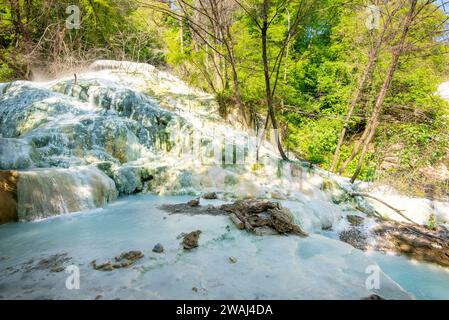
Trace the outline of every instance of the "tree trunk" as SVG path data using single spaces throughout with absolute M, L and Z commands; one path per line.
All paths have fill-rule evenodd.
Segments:
M 215 81 L 217 90 L 222 91 L 224 91 L 223 90 L 225 86 L 225 82 L 222 73 L 222 56 L 217 53 L 217 51 L 212 50 L 213 58 L 213 62 L 215 70 Z M 217 48 L 219 46 L 221 41 L 223 41 L 224 37 L 220 28 L 216 23 L 213 23 L 212 28 L 213 26 L 214 34 L 214 44 Z
M 237 72 L 236 67 L 236 63 L 234 53 L 234 46 L 232 36 L 230 32 L 229 25 L 226 25 L 225 28 L 227 36 L 226 46 L 231 66 L 231 70 L 232 74 L 234 91 L 236 103 L 242 115 L 245 127 L 250 128 L 250 124 L 247 118 L 245 107 L 242 101 L 239 85 Z
M 415 12 L 416 6 L 418 0 L 411 0 L 410 10 L 408 14 L 407 19 L 402 30 L 401 38 L 396 48 L 394 49 L 391 63 L 388 70 L 387 75 L 383 84 L 375 105 L 370 126 L 365 129 L 367 133 L 365 138 L 362 143 L 363 146 L 362 153 L 360 156 L 358 165 L 355 173 L 351 179 L 352 184 L 356 180 L 361 170 L 363 164 L 363 160 L 366 153 L 368 149 L 369 144 L 373 138 L 377 127 L 379 123 L 379 119 L 382 108 L 384 101 L 392 80 L 393 76 L 398 64 L 400 56 L 403 51 L 407 35 L 415 16 Z
M 184 54 L 184 39 L 183 22 L 181 16 L 179 19 L 179 24 L 180 30 L 179 30 L 180 48 L 180 53 L 183 54 Z
M 246 113 L 245 107 L 242 101 L 237 70 L 236 69 L 236 62 L 234 52 L 234 44 L 233 39 L 230 28 L 230 17 L 226 15 L 226 11 L 224 8 L 220 8 L 219 2 L 215 0 L 210 0 L 210 7 L 212 14 L 214 18 L 211 19 L 211 23 L 217 26 L 220 31 L 222 41 L 226 49 L 228 59 L 231 66 L 232 80 L 234 91 L 234 95 L 235 101 L 240 112 L 242 116 L 244 126 L 249 129 L 251 126 Z M 228 87 L 227 86 L 227 78 L 223 84 L 224 88 Z
M 263 7 L 263 22 L 261 30 L 262 40 L 262 57 L 263 61 L 265 82 L 268 113 L 270 117 L 274 132 L 275 136 L 275 140 L 280 154 L 283 160 L 288 160 L 287 156 L 283 150 L 280 140 L 278 126 L 275 115 L 273 104 L 273 98 L 271 90 L 269 69 L 268 65 L 267 48 L 267 42 L 268 20 L 268 0 L 264 0 Z
M 12 22 L 14 26 L 16 36 L 19 38 L 23 36 L 24 28 L 22 22 L 22 20 L 20 6 L 19 0 L 10 0 L 10 5 L 12 18 Z
M 370 77 L 369 76 L 372 72 L 375 65 L 378 59 L 379 53 L 385 38 L 386 33 L 390 26 L 394 15 L 396 11 L 393 11 L 389 16 L 383 27 L 382 32 L 377 42 L 370 52 L 368 62 L 362 75 L 360 79 L 359 84 L 349 108 L 347 114 L 345 118 L 344 124 L 341 132 L 339 138 L 334 155 L 332 165 L 330 171 L 334 172 L 338 163 L 341 147 L 343 145 L 344 139 L 346 135 L 350 120 L 357 104 L 358 104 L 361 98 L 363 90 Z
M 360 100 L 362 93 L 366 83 L 378 57 L 379 47 L 375 46 L 377 47 L 373 48 L 369 56 L 368 64 L 367 64 L 365 69 L 359 82 L 359 84 L 349 108 L 346 116 L 344 122 L 342 130 L 340 134 L 336 149 L 334 153 L 332 165 L 330 171 L 333 172 L 335 171 L 338 161 L 341 147 L 343 144 L 350 121 L 355 108 Z

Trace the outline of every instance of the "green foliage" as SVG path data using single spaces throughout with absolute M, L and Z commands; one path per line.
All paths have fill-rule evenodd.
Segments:
M 5 82 L 10 79 L 11 79 L 14 73 L 14 70 L 9 67 L 6 63 L 2 63 L 1 65 L 0 63 L 0 82 Z
M 54 0 L 36 0 L 30 2 L 20 1 L 22 12 L 28 12 L 32 19 L 23 14 L 22 22 L 27 28 L 27 33 L 16 33 L 9 4 L 0 4 L 0 81 L 28 77 L 30 60 L 44 67 L 56 61 L 89 60 L 97 58 L 125 59 L 167 65 L 192 85 L 214 93 L 220 106 L 219 112 L 224 118 L 236 108 L 236 95 L 226 42 L 211 37 L 213 29 L 202 14 L 198 22 L 207 26 L 200 38 L 186 19 L 175 15 L 168 15 L 141 5 L 142 2 L 123 0 L 75 0 L 70 3 L 81 7 L 82 21 L 81 30 L 65 30 L 66 3 Z M 289 151 L 326 169 L 330 166 L 347 110 L 367 61 L 374 39 L 379 36 L 380 30 L 367 31 L 366 25 L 365 0 L 294 0 L 288 1 L 272 0 L 269 9 L 270 24 L 267 41 L 272 85 L 278 75 L 274 103 L 286 146 Z M 409 39 L 419 51 L 411 51 L 401 58 L 383 106 L 380 124 L 366 157 L 359 178 L 366 180 L 382 179 L 421 188 L 431 182 L 421 174 L 422 169 L 448 162 L 449 137 L 449 104 L 435 94 L 440 83 L 446 80 L 448 66 L 445 45 L 427 34 L 445 27 L 443 12 L 435 14 L 433 5 L 424 14 L 433 18 L 422 21 L 410 31 Z M 239 5 L 231 6 L 229 16 L 237 78 L 242 102 L 253 121 L 262 125 L 267 111 L 265 85 L 262 63 L 261 34 L 258 25 L 261 21 L 262 0 L 244 1 L 245 11 Z M 349 124 L 347 135 L 341 150 L 339 164 L 351 154 L 355 143 L 365 128 L 391 59 L 391 48 L 398 42 L 398 31 L 382 48 L 376 67 Z M 300 30 L 283 52 L 282 46 L 288 32 L 288 22 L 301 3 L 306 3 L 307 14 L 302 17 Z M 353 175 L 358 161 L 357 156 L 347 167 L 346 175 Z M 401 26 L 405 12 L 400 11 L 392 26 L 396 28 Z M 398 162 L 387 168 L 382 165 L 386 157 L 397 158 Z M 192 17 L 195 12 L 191 10 L 197 2 L 191 0 L 187 9 Z M 283 57 L 279 70 L 275 69 L 278 57 Z M 167 10 L 173 9 L 167 3 L 159 2 Z M 213 49 L 205 44 L 204 39 L 215 45 Z M 26 3 L 31 3 L 31 7 L 25 10 Z
M 57 0 L 35 0 L 33 1 L 18 1 L 19 5 L 18 10 L 11 10 L 11 3 L 7 2 L 0 3 L 0 63 L 7 64 L 1 68 L 1 77 L 3 81 L 16 78 L 28 78 L 32 76 L 32 70 L 39 69 L 55 73 L 61 69 L 78 67 L 95 59 L 123 59 L 160 64 L 164 63 L 163 48 L 164 43 L 160 37 L 160 31 L 155 28 L 154 19 L 162 16 L 143 8 L 138 8 L 133 1 L 123 0 L 74 0 L 69 3 Z M 81 16 L 80 29 L 67 29 L 66 20 L 70 15 L 65 11 L 69 5 L 79 6 Z M 20 19 L 15 18 L 20 15 Z
M 431 230 L 436 230 L 438 226 L 438 223 L 435 215 L 433 214 L 431 214 L 428 219 L 427 224 L 428 229 Z

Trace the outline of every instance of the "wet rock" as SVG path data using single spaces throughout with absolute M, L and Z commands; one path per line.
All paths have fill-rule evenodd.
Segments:
M 97 295 L 95 298 L 95 300 L 99 300 L 103 298 L 103 296 L 101 295 Z
M 160 243 L 158 243 L 154 246 L 152 251 L 156 253 L 162 253 L 164 252 L 164 248 L 162 244 Z
M 374 227 L 372 232 L 374 236 L 374 249 L 381 251 L 391 251 L 408 256 L 417 260 L 435 263 L 445 267 L 449 267 L 449 231 L 445 228 L 439 227 L 435 230 L 430 230 L 425 226 L 415 225 L 410 223 L 406 223 L 393 221 L 382 221 Z
M 17 185 L 19 174 L 17 171 L 10 170 L 6 171 L 0 171 L 0 225 L 5 223 L 17 221 L 18 217 L 17 210 Z
M 144 254 L 140 251 L 127 251 L 129 252 L 124 252 L 115 258 L 115 259 L 116 262 L 120 262 L 124 260 L 128 260 L 132 262 L 133 263 L 138 260 L 144 257 Z
M 252 231 L 255 235 L 260 236 L 272 236 L 279 235 L 279 233 L 275 230 L 269 227 L 265 226 L 266 227 L 260 227 L 256 228 Z
M 198 292 L 198 288 L 196 287 L 192 287 L 192 291 L 194 292 Z
M 376 294 L 373 294 L 369 296 L 361 299 L 362 300 L 385 300 L 384 298 Z
M 119 261 L 113 264 L 112 267 L 115 269 L 125 268 L 129 267 L 134 263 L 130 260 L 122 260 L 120 261 Z
M 41 259 L 35 266 L 31 267 L 31 270 L 50 270 L 50 272 L 61 272 L 66 268 L 64 267 L 72 258 L 68 256 L 68 253 L 58 253 L 60 254 L 55 254 L 50 256 L 47 258 Z
M 126 268 L 131 266 L 138 260 L 144 257 L 144 254 L 140 251 L 129 251 L 125 252 L 114 258 L 115 262 L 108 261 L 98 264 L 97 265 L 96 260 L 91 261 L 91 265 L 95 270 L 102 271 L 111 271 L 115 269 Z
M 360 216 L 354 215 L 347 215 L 346 219 L 347 219 L 350 224 L 355 227 L 362 225 L 364 221 L 364 218 Z
M 202 232 L 203 231 L 197 230 L 185 235 L 184 235 L 182 243 L 184 249 L 186 250 L 190 250 L 194 248 L 198 247 L 198 243 L 199 237 Z
M 50 271 L 56 273 L 58 273 L 64 271 L 64 267 L 60 265 L 52 267 Z
M 237 263 L 237 259 L 234 257 L 230 257 L 228 258 L 229 262 L 234 264 Z
M 218 198 L 217 194 L 214 192 L 209 192 L 211 193 L 206 193 L 202 195 L 202 198 L 208 200 L 214 200 Z
M 355 248 L 364 251 L 368 249 L 367 236 L 360 230 L 356 228 L 350 228 L 349 230 L 345 230 L 341 232 L 340 232 L 339 236 L 340 240 L 351 245 Z
M 190 201 L 186 204 L 189 206 L 192 207 L 199 207 L 200 205 L 200 199 L 195 199 Z
M 127 195 L 142 191 L 144 184 L 142 177 L 144 169 L 142 167 L 125 166 L 119 167 L 113 172 L 113 179 L 120 194 L 124 194 Z
M 180 204 L 164 204 L 159 207 L 160 209 L 169 213 L 170 214 L 180 214 L 193 215 L 191 216 L 198 215 L 211 215 L 215 216 L 220 215 L 227 215 L 226 211 L 221 210 L 220 207 L 216 207 L 211 205 L 203 206 L 200 205 L 196 206 L 192 206 L 187 203 Z
M 245 224 L 233 213 L 232 212 L 229 216 L 231 220 L 238 229 L 241 230 L 245 229 Z
M 109 261 L 103 263 L 97 264 L 95 259 L 91 262 L 91 266 L 96 270 L 101 271 L 111 271 L 114 269 L 112 263 Z
M 288 209 L 283 207 L 278 203 L 268 201 L 254 200 L 249 200 L 245 201 L 238 201 L 233 204 L 225 205 L 219 207 L 230 215 L 233 214 L 244 224 L 245 229 L 253 233 L 266 235 L 266 232 L 256 231 L 259 229 L 265 230 L 269 228 L 275 231 L 279 234 L 292 234 L 300 236 L 308 236 L 299 226 L 294 223 L 294 218 L 292 214 Z M 241 225 L 239 222 L 237 225 Z
M 227 204 L 220 206 L 202 206 L 200 205 L 191 207 L 192 203 L 185 204 L 165 205 L 160 206 L 161 209 L 172 214 L 181 214 L 198 215 L 202 214 L 211 215 L 229 215 L 232 222 L 241 230 L 245 229 L 256 234 L 264 235 L 269 234 L 292 234 L 300 236 L 307 236 L 307 233 L 302 230 L 298 225 L 294 223 L 294 218 L 291 212 L 286 208 L 282 207 L 279 203 L 259 200 L 246 200 L 242 201 L 238 201 L 232 204 Z
M 269 209 L 268 211 L 270 219 L 271 227 L 281 234 L 286 234 L 290 233 L 302 236 L 308 235 L 303 231 L 294 223 L 294 219 L 292 213 L 288 209 L 284 208 L 279 205 L 279 206 L 274 209 Z

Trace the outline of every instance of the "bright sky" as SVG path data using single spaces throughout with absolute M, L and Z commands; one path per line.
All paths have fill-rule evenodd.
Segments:
M 449 14 L 449 1 L 447 0 L 439 0 L 437 1 L 438 5 L 442 4 L 443 5 L 441 9 L 447 14 Z

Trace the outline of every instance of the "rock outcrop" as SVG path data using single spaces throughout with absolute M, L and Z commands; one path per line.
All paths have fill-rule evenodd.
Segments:
M 238 201 L 229 205 L 222 205 L 221 209 L 232 215 L 231 219 L 236 225 L 240 229 L 243 223 L 245 229 L 256 234 L 263 235 L 274 231 L 279 234 L 292 234 L 300 236 L 307 236 L 307 233 L 302 230 L 298 225 L 294 223 L 294 218 L 291 212 L 278 203 L 269 201 L 251 200 L 246 201 Z
M 17 221 L 18 218 L 17 213 L 17 183 L 19 175 L 17 171 L 11 170 L 5 171 L 0 171 L 0 224 Z
M 306 236 L 308 235 L 299 225 L 295 224 L 293 215 L 289 210 L 278 203 L 274 202 L 259 200 L 243 200 L 219 206 L 201 206 L 198 199 L 195 199 L 194 202 L 190 201 L 186 204 L 167 204 L 160 206 L 161 209 L 172 214 L 207 215 L 228 215 L 235 226 L 239 229 L 244 229 L 257 235 L 290 234 L 301 236 Z
M 358 216 L 348 215 L 348 220 L 351 224 L 349 228 L 344 230 L 339 233 L 340 240 L 347 243 L 360 250 L 374 250 L 384 252 L 392 252 L 403 255 L 413 259 L 437 264 L 442 266 L 449 267 L 449 230 L 442 226 L 438 226 L 435 230 L 430 230 L 428 227 L 406 222 L 400 222 L 392 220 L 379 219 L 377 218 L 369 223 L 374 225 L 369 228 L 364 227 L 363 219 Z
M 436 231 L 430 230 L 424 226 L 420 226 L 409 223 L 400 223 L 392 221 L 383 221 L 374 227 L 373 232 L 375 239 L 374 249 L 382 251 L 391 251 L 396 252 L 417 260 L 435 263 L 449 268 L 449 231 L 443 227 L 438 227 Z
M 201 230 L 197 230 L 189 233 L 183 236 L 183 239 L 182 244 L 184 249 L 186 250 L 190 250 L 195 248 L 198 247 L 198 241 L 200 236 L 202 232 Z
M 137 261 L 143 258 L 145 256 L 141 251 L 136 250 L 125 252 L 114 258 L 114 262 L 110 261 L 107 261 L 99 263 L 94 259 L 90 264 L 95 270 L 100 271 L 111 271 L 115 269 L 127 268 L 133 265 Z

